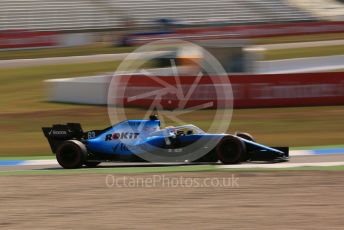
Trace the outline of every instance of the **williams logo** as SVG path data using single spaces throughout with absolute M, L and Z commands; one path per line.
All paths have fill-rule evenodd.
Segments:
M 108 141 L 120 139 L 136 139 L 139 135 L 139 133 L 125 132 L 121 132 L 123 133 L 119 133 L 107 134 L 105 137 L 105 141 Z
M 49 135 L 67 135 L 67 131 L 62 131 L 54 130 L 50 130 Z

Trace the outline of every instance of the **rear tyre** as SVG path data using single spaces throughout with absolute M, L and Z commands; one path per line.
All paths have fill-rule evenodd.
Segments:
M 86 167 L 94 167 L 98 166 L 101 162 L 96 162 L 98 161 L 89 162 L 87 161 L 84 163 Z
M 242 158 L 246 153 L 246 148 L 244 143 L 238 138 L 234 136 L 226 136 L 220 141 L 216 147 L 216 153 L 219 160 L 224 164 L 235 164 L 239 163 L 242 159 Z
M 208 163 L 214 163 L 218 162 L 218 159 L 215 151 L 213 150 L 211 151 L 205 155 L 198 159 L 193 162 Z
M 87 150 L 84 144 L 79 141 L 75 140 L 67 140 L 69 141 L 64 141 L 58 148 L 56 154 L 56 158 L 58 162 L 63 168 L 70 169 L 80 168 L 84 163 L 87 157 Z

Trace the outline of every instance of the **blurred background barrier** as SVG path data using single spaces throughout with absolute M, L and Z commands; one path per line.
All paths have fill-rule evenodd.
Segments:
M 287 0 L 227 0 L 209 1 L 187 0 L 182 3 L 178 1 L 166 0 L 162 2 L 159 0 L 101 0 L 97 1 L 81 0 L 76 0 L 72 1 L 68 0 L 55 1 L 51 0 L 31 0 L 27 1 L 15 0 L 2 0 L 1 7 L 0 30 L 26 28 L 30 30 L 67 31 L 94 30 L 102 30 L 118 28 L 139 27 L 148 27 L 154 25 L 157 21 L 163 24 L 190 25 L 228 24 L 249 23 L 301 21 L 310 21 L 318 19 L 308 11 L 290 4 Z
M 63 33 L 56 31 L 57 32 L 48 31 L 50 32 L 45 31 L 23 30 L 7 30 L 3 31 L 0 31 L 0 49 L 5 49 L 7 50 L 12 49 L 45 48 L 67 47 L 74 46 L 79 46 L 91 44 L 95 43 L 95 35 L 91 33 L 85 33 L 87 32 L 79 33 Z
M 305 73 L 303 74 L 254 75 L 230 75 L 229 79 L 232 85 L 234 102 L 234 108 L 240 108 L 252 107 L 297 106 L 324 105 L 344 105 L 344 77 L 343 73 Z M 149 107 L 156 98 L 156 94 L 146 98 L 143 96 L 149 92 L 156 91 L 165 88 L 151 77 L 133 75 L 135 76 L 122 77 L 127 88 L 119 87 L 115 89 L 123 89 L 122 98 L 116 98 L 119 104 L 123 100 L 125 105 L 130 106 Z M 189 98 L 185 102 L 186 107 L 191 107 L 206 103 L 213 102 L 214 107 L 222 107 L 223 102 L 221 96 L 217 94 L 217 88 L 229 86 L 218 85 L 218 78 L 222 77 L 210 76 L 212 77 L 203 77 L 199 82 Z M 175 95 L 168 93 L 161 95 L 161 104 L 164 108 L 171 109 L 181 109 L 177 106 L 184 101 Z M 192 84 L 194 84 L 196 77 L 190 77 L 186 76 L 180 78 L 183 95 L 186 95 Z M 169 77 L 164 76 L 163 80 L 169 84 L 178 87 L 174 76 Z
M 23 39 L 21 47 L 49 47 L 55 45 L 51 44 L 32 45 L 33 35 L 24 37 L 21 35 L 46 31 L 56 33 L 51 39 L 58 37 L 57 46 L 80 45 L 98 41 L 106 41 L 118 45 L 138 45 L 149 41 L 170 37 L 193 40 L 197 39 L 222 38 L 252 38 L 272 36 L 316 34 L 344 32 L 344 27 L 342 21 L 344 17 L 343 4 L 334 0 L 328 1 L 320 0 L 312 3 L 302 0 L 227 0 L 209 1 L 187 0 L 182 3 L 170 0 L 162 2 L 155 0 L 126 1 L 122 0 L 101 0 L 97 1 L 81 0 L 68 1 L 36 0 L 23 1 L 19 0 L 2 0 L 1 5 L 0 30 L 8 38 L 4 40 L 0 39 L 0 47 L 4 48 L 7 43 L 17 43 L 15 39 Z M 48 39 L 42 34 L 36 34 L 34 39 Z M 62 36 L 55 36 L 59 32 Z M 15 48 L 12 44 L 9 48 Z
M 304 35 L 313 34 L 344 33 L 344 22 L 340 21 L 333 21 L 331 22 L 296 22 L 279 24 L 271 23 L 248 25 L 236 25 L 226 26 L 214 25 L 210 27 L 192 27 L 192 25 L 187 25 L 169 30 L 163 31 L 152 32 L 152 28 L 146 28 L 147 32 L 131 32 L 123 34 L 119 32 L 120 29 L 115 29 L 119 33 L 113 33 L 105 31 L 76 30 L 70 31 L 56 30 L 46 31 L 25 29 L 14 29 L 0 30 L 0 49 L 37 48 L 80 46 L 85 45 L 92 44 L 99 41 L 109 41 L 117 45 L 141 45 L 155 40 L 168 39 L 184 39 L 192 41 L 205 41 L 211 39 L 236 39 L 259 38 L 279 36 Z
M 259 38 L 281 36 L 316 34 L 336 33 L 340 33 L 344 32 L 344 21 L 323 21 L 321 22 L 301 22 L 273 23 L 270 22 L 262 24 L 235 25 L 227 26 L 212 25 L 212 27 L 178 28 L 171 31 L 156 33 L 134 33 L 128 36 L 127 40 L 130 41 L 126 44 L 135 45 L 141 45 L 153 40 L 168 39 L 185 39 L 195 41 L 199 40 L 218 39 L 236 39 Z
M 229 78 L 233 90 L 234 102 L 235 108 L 260 107 L 306 106 L 319 105 L 344 105 L 344 74 L 341 72 L 330 72 L 328 73 L 313 73 L 279 74 L 243 75 L 230 75 Z M 221 95 L 217 94 L 217 90 L 228 87 L 215 82 L 222 77 L 210 76 L 204 76 L 195 87 L 189 98 L 186 99 L 178 98 L 176 92 L 171 92 L 157 81 L 148 76 L 142 75 L 137 75 L 127 76 L 123 76 L 116 76 L 118 85 L 115 85 L 116 97 L 111 98 L 110 104 L 149 108 L 154 100 L 159 100 L 162 106 L 166 109 L 181 109 L 177 106 L 184 103 L 186 107 L 191 107 L 206 103 L 213 102 L 213 108 L 217 107 L 221 108 L 224 99 Z M 97 104 L 107 104 L 107 100 L 108 86 L 112 76 L 94 77 L 63 79 L 46 81 L 50 88 L 50 100 L 54 101 L 74 103 Z M 196 79 L 196 76 L 181 76 L 180 79 L 183 95 L 186 95 Z M 165 83 L 177 88 L 176 80 L 174 76 L 160 76 Z M 161 91 L 163 94 L 153 94 L 145 96 L 148 93 Z
M 2 30 L 4 31 L 0 31 L 0 49 L 11 49 L 28 48 L 51 47 L 55 47 L 59 45 L 58 37 L 59 33 L 57 32 L 43 32 L 23 30 Z

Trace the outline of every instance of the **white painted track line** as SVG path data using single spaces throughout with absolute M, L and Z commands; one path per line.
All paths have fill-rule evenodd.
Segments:
M 37 166 L 42 165 L 58 165 L 58 164 L 57 160 L 53 159 L 51 160 L 28 160 L 24 161 L 18 165 L 36 166 L 37 164 Z
M 251 168 L 290 168 L 297 167 L 316 166 L 343 166 L 344 164 L 344 162 L 322 162 L 302 163 L 289 163 L 285 162 L 287 163 L 280 163 L 270 164 L 265 163 L 263 164 L 250 164 L 230 165 L 220 165 L 217 167 L 222 168 L 228 168 L 232 169 L 236 168 L 240 169 Z

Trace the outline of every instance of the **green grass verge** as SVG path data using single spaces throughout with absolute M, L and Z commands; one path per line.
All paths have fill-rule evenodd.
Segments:
M 90 55 L 99 54 L 122 53 L 132 52 L 137 47 L 113 47 L 108 45 L 98 44 L 93 45 L 81 46 L 62 48 L 46 48 L 36 49 L 20 50 L 4 51 L 0 51 L 0 60 L 14 59 L 37 58 L 55 57 L 76 56 Z
M 43 81 L 48 79 L 81 76 L 86 76 L 98 74 L 101 72 L 114 72 L 117 68 L 120 62 L 114 61 L 106 62 L 80 64 L 74 64 L 54 65 L 30 67 L 11 69 L 12 68 L 1 69 L 0 82 L 0 109 L 1 113 L 26 112 L 30 112 L 39 111 L 43 109 L 46 110 L 77 107 L 84 107 L 80 106 L 54 103 L 47 103 L 45 100 L 45 90 Z
M 299 167 L 281 168 L 267 168 L 261 169 L 263 168 L 242 169 L 221 169 L 221 171 L 232 171 L 251 172 L 267 172 L 272 171 L 270 172 L 279 171 L 322 171 L 342 171 L 344 170 L 344 166 L 303 166 Z
M 344 39 L 344 33 L 329 33 L 325 34 L 316 34 L 302 35 L 282 36 L 276 36 L 272 37 L 260 38 L 252 39 L 253 44 L 262 44 L 260 45 L 267 44 L 290 43 L 297 42 L 303 42 L 322 41 L 337 40 Z
M 48 152 L 46 155 L 38 156 L 6 156 L 8 157 L 4 156 L 0 156 L 0 161 L 5 160 L 48 160 L 55 159 L 55 155 L 54 155 L 50 153 L 49 154 L 51 155 L 48 155 Z
M 344 69 L 334 69 L 336 70 L 331 70 L 331 72 L 344 72 Z
M 296 48 L 286 49 L 272 50 L 268 50 L 264 52 L 264 60 L 271 60 L 288 59 L 294 58 L 315 57 L 325 56 L 338 55 L 343 55 L 344 53 L 344 46 L 340 45 L 336 46 L 326 46 L 318 47 Z
M 100 168 L 78 169 L 68 170 L 64 169 L 42 170 L 29 170 L 7 171 L 0 171 L 0 176 L 17 175 L 59 175 L 82 174 L 112 174 L 145 173 L 164 173 L 187 172 L 238 172 L 242 173 L 249 172 L 247 173 L 257 172 L 292 171 L 344 171 L 344 166 L 319 166 L 313 167 L 313 166 L 276 169 L 277 168 L 271 169 L 266 168 L 262 169 L 261 168 L 243 169 L 225 169 L 219 168 L 215 166 L 209 165 L 198 165 L 196 166 L 175 166 L 153 167 L 134 167 L 120 168 L 116 167 L 112 168 Z
M 324 149 L 342 148 L 344 148 L 344 145 L 324 145 L 322 146 L 310 146 L 296 147 L 292 147 L 289 149 L 294 150 L 309 150 Z
M 60 123 L 68 120 L 73 121 L 84 121 L 90 119 L 87 123 L 91 126 L 93 122 L 101 126 L 108 125 L 105 107 L 100 109 L 98 106 L 89 106 L 54 103 L 50 103 L 46 101 L 45 89 L 43 81 L 47 79 L 77 76 L 85 76 L 99 73 L 100 72 L 111 72 L 116 70 L 119 62 L 103 62 L 99 63 L 75 64 L 35 67 L 31 67 L 16 69 L 1 69 L 0 80 L 0 128 L 4 134 L 0 141 L 0 155 L 4 156 L 23 155 L 40 155 L 49 154 L 50 150 L 47 147 L 45 141 L 40 132 L 41 127 L 50 123 Z M 94 114 L 89 116 L 87 114 Z M 93 119 L 89 118 L 95 116 Z

